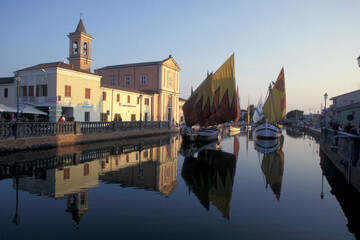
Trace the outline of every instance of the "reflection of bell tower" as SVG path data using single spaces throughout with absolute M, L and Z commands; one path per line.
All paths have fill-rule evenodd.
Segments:
M 81 17 L 75 32 L 69 34 L 68 36 L 70 40 L 69 57 L 68 56 L 69 64 L 79 68 L 90 72 L 91 64 L 92 61 L 91 56 L 91 42 L 93 39 L 91 35 L 87 34 Z
M 66 211 L 71 213 L 72 214 L 72 218 L 76 223 L 77 227 L 75 228 L 79 229 L 79 224 L 81 219 L 85 212 L 89 209 L 88 206 L 88 189 L 85 190 L 85 191 L 73 194 L 68 194 L 67 197 L 67 207 Z

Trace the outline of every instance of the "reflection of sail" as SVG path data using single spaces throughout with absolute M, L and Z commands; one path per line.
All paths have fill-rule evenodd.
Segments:
M 276 196 L 277 200 L 281 199 L 280 198 L 280 194 L 281 190 L 282 182 L 284 167 L 284 153 L 280 150 L 281 151 L 276 151 L 263 156 L 263 160 L 261 166 L 261 168 L 266 178 L 267 184 L 269 184 L 273 192 Z
M 232 191 L 233 184 L 236 166 L 236 159 L 234 155 L 226 152 L 213 150 L 204 150 L 199 152 L 197 158 L 191 157 L 185 158 L 181 174 L 188 186 L 198 198 L 203 206 L 209 211 L 210 202 L 221 212 L 225 218 L 229 219 L 229 215 Z

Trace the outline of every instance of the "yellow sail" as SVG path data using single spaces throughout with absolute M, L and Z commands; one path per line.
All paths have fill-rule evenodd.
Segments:
M 280 121 L 285 117 L 286 111 L 286 97 L 285 84 L 284 69 L 282 68 L 280 73 L 271 92 L 270 93 L 264 105 L 263 109 L 264 115 L 266 119 L 269 123 L 276 123 Z
M 235 86 L 235 78 L 234 53 L 215 73 L 211 73 L 207 77 L 189 98 L 183 106 L 183 110 L 187 127 L 197 124 L 201 126 L 209 126 L 224 123 L 235 119 L 237 114 L 236 105 L 237 102 Z

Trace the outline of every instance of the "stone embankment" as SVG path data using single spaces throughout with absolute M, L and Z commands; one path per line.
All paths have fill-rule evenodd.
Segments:
M 63 123 L 7 123 L 0 125 L 0 153 L 12 152 L 30 149 L 35 149 L 66 146 L 72 145 L 114 140 L 143 137 L 144 136 L 154 136 L 164 134 L 179 132 L 179 128 L 171 125 L 167 122 L 67 122 Z

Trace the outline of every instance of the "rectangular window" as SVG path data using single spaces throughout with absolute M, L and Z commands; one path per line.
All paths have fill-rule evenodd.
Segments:
M 136 114 L 131 114 L 131 121 L 136 121 Z
M 141 85 L 146 85 L 146 75 L 141 75 Z
M 103 99 L 105 102 L 106 98 L 106 92 L 103 92 Z
M 89 163 L 85 163 L 84 166 L 84 176 L 88 176 L 89 174 Z
M 29 96 L 32 97 L 34 96 L 34 86 L 29 86 Z
M 4 88 L 4 98 L 8 98 L 8 88 Z
M 91 89 L 89 88 L 85 88 L 85 99 L 90 99 L 91 97 Z
M 115 77 L 110 77 L 110 83 L 111 85 L 115 85 Z
M 127 102 L 128 103 L 130 103 L 131 97 L 132 96 L 128 95 Z
M 137 98 L 137 104 L 141 103 L 140 102 L 140 98 L 138 96 Z
M 145 98 L 145 103 L 143 104 L 148 105 L 149 105 L 149 98 Z
M 125 84 L 126 86 L 130 86 L 130 76 L 126 76 L 125 79 Z
M 36 97 L 37 97 L 41 96 L 39 95 L 40 93 L 40 86 L 38 85 L 36 85 Z
M 120 94 L 117 94 L 117 102 L 120 102 Z
M 100 118 L 101 118 L 100 121 L 105 122 L 107 122 L 108 117 L 107 113 L 101 113 Z
M 47 85 L 39 85 L 38 87 L 37 85 L 37 89 L 38 91 L 37 96 L 46 97 L 47 95 Z
M 71 86 L 67 85 L 65 85 L 65 97 L 71 97 Z
M 70 179 L 70 168 L 64 168 L 64 180 L 69 179 Z
M 172 88 L 173 80 L 172 76 L 173 78 L 172 74 L 169 73 L 168 80 L 168 87 L 171 88 Z
M 20 90 L 20 95 L 23 96 L 27 96 L 27 86 L 22 86 Z

